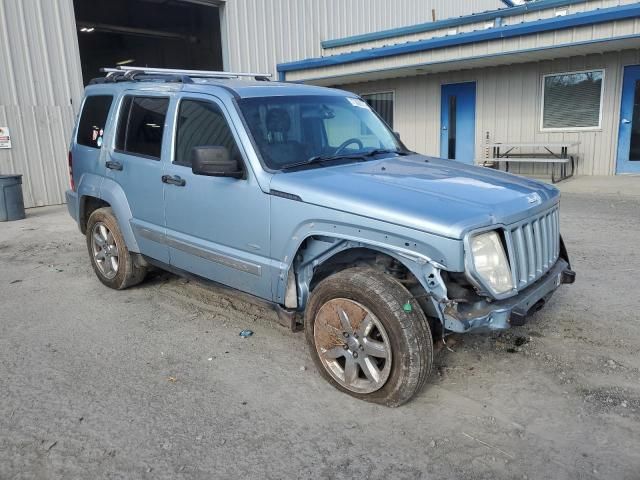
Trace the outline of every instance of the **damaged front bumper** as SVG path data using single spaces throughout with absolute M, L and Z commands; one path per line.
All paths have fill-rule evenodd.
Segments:
M 523 325 L 530 315 L 541 309 L 560 285 L 575 282 L 575 273 L 570 268 L 568 262 L 560 258 L 552 268 L 538 281 L 517 295 L 507 299 L 491 302 L 484 301 L 470 304 L 452 302 L 443 307 L 445 329 L 462 333 L 469 332 L 503 330 L 515 326 Z

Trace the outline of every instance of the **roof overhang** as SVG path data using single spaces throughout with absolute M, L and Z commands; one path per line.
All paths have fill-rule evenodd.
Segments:
M 570 43 L 514 52 L 475 56 L 459 59 L 419 63 L 398 67 L 383 68 L 371 70 L 362 70 L 358 72 L 345 74 L 337 73 L 330 75 L 320 75 L 316 77 L 308 77 L 303 80 L 295 79 L 289 80 L 325 86 L 363 82 L 411 76 L 509 65 L 571 57 L 598 54 L 629 49 L 640 49 L 640 33 L 615 39 L 598 40 Z
M 584 12 L 487 30 L 469 32 L 451 36 L 440 37 L 277 65 L 281 76 L 286 75 L 286 80 L 323 84 L 341 84 L 412 75 L 528 62 L 606 52 L 640 47 L 640 24 L 634 20 L 640 17 L 640 4 L 636 4 Z M 590 28 L 596 24 L 602 24 L 603 28 Z

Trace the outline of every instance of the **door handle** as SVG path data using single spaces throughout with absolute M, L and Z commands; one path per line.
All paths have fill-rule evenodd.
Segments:
M 106 167 L 109 169 L 120 171 L 124 170 L 123 169 L 123 165 L 119 162 L 115 161 L 107 161 L 106 163 Z
M 623 118 L 622 121 L 623 124 L 630 124 L 631 122 L 630 120 L 626 119 Z
M 177 186 L 184 187 L 186 184 L 186 180 L 185 180 L 178 176 L 174 176 L 164 175 L 161 178 L 163 183 L 170 184 Z

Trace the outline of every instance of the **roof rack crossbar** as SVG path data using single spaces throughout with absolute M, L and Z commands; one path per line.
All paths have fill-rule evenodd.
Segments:
M 102 69 L 106 72 L 137 72 L 142 74 L 181 75 L 198 78 L 227 78 L 250 77 L 263 79 L 270 78 L 272 74 L 266 73 L 229 72 L 217 71 L 191 70 L 160 68 L 137 67 L 131 66 L 121 66 L 114 69 Z
M 92 80 L 92 83 L 102 83 L 126 81 L 147 80 L 162 80 L 166 82 L 194 83 L 191 77 L 185 75 L 168 73 L 163 74 L 155 73 L 148 73 L 136 70 L 126 71 L 116 68 L 101 68 L 100 70 L 106 74 L 105 78 Z M 136 78 L 143 75 L 144 75 L 144 78 Z

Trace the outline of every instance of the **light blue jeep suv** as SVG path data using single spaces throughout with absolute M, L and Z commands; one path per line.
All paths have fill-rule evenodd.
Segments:
M 112 71 L 88 85 L 68 154 L 72 188 L 67 193 L 68 209 L 86 238 L 91 263 L 100 282 L 119 290 L 140 283 L 151 266 L 223 284 L 271 302 L 291 328 L 303 327 L 313 360 L 321 373 L 333 386 L 358 398 L 392 406 L 406 402 L 424 385 L 432 367 L 433 337 L 443 340 L 448 333 L 503 329 L 523 324 L 528 316 L 542 307 L 561 283 L 572 283 L 575 277 L 559 232 L 559 192 L 550 185 L 496 171 L 423 156 L 407 150 L 400 140 L 360 97 L 341 90 L 240 78 L 223 73 L 131 68 Z

